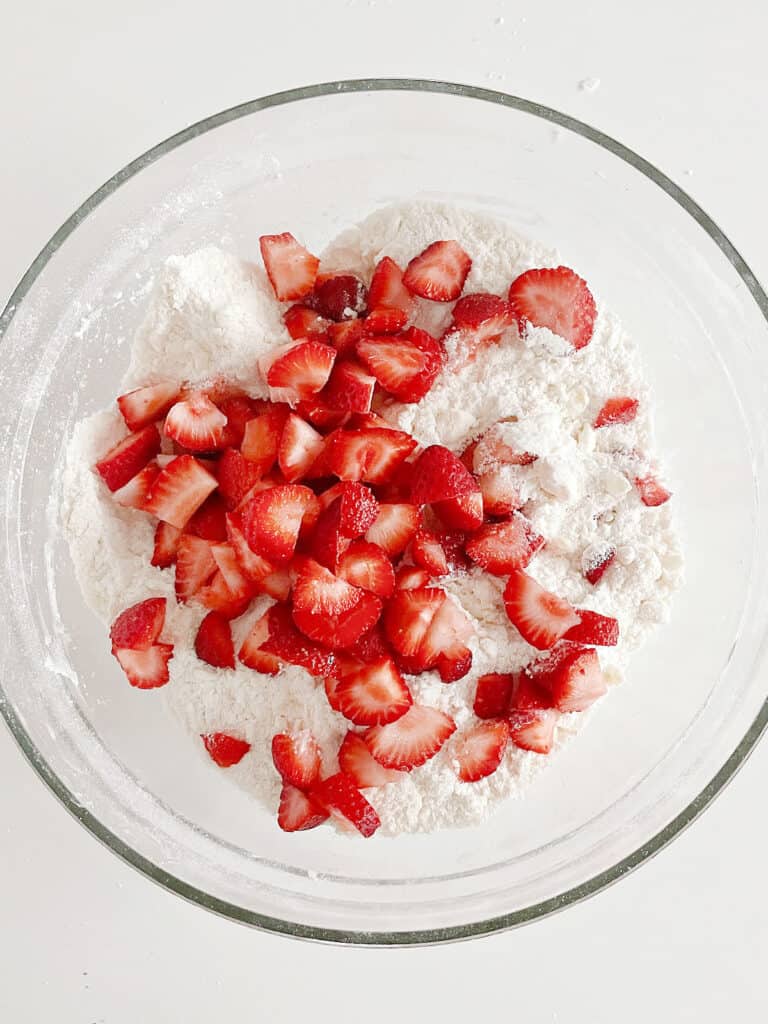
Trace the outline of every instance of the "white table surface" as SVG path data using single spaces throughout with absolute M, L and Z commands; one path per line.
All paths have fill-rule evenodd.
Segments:
M 768 282 L 766 109 L 768 8 L 757 0 L 733 0 L 725 5 L 651 0 L 630 6 L 613 0 L 562 0 L 525 4 L 494 0 L 295 0 L 289 3 L 79 0 L 68 3 L 29 1 L 5 6 L 0 83 L 3 140 L 0 164 L 0 298 L 2 302 L 48 237 L 88 194 L 127 161 L 177 129 L 219 109 L 283 88 L 333 79 L 384 75 L 451 79 L 501 89 L 562 109 L 619 138 L 679 181 L 722 226 L 764 282 Z M 210 915 L 151 884 L 97 843 L 63 810 L 26 764 L 6 730 L 0 732 L 0 1021 L 69 1024 L 242 1020 L 299 1021 L 307 1015 L 341 1021 L 433 1020 L 462 1021 L 492 1011 L 522 1022 L 605 1022 L 766 1020 L 768 1000 L 763 981 L 768 948 L 766 742 L 719 800 L 674 844 L 623 882 L 576 908 L 515 932 L 448 947 L 393 951 L 324 947 L 261 934 Z M 600 79 L 597 89 L 579 87 L 587 79 Z

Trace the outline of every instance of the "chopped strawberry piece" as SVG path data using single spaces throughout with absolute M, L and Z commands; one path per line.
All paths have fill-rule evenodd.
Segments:
M 242 455 L 257 468 L 260 474 L 269 473 L 277 460 L 280 442 L 289 410 L 285 405 L 273 405 L 264 412 L 249 421 L 246 425 L 241 448 Z
M 406 712 L 412 704 L 411 694 L 400 673 L 391 658 L 386 657 L 376 662 L 365 664 L 344 676 L 335 689 L 335 699 L 342 714 L 356 725 L 365 726 L 384 724 L 394 721 Z
M 394 260 L 388 257 L 383 257 L 376 266 L 370 285 L 368 301 L 370 310 L 384 309 L 401 311 L 409 319 L 415 311 L 416 303 L 403 282 L 403 272 Z
M 581 620 L 579 624 L 572 627 L 564 634 L 564 638 L 582 644 L 602 646 L 617 646 L 619 637 L 619 623 L 615 618 L 603 615 L 593 611 L 578 609 L 577 613 Z
M 315 798 L 299 789 L 289 785 L 284 785 L 281 790 L 280 801 L 277 818 L 279 827 L 286 832 L 292 832 L 312 829 L 318 826 L 328 819 L 329 813 Z
M 349 822 L 366 838 L 374 834 L 381 824 L 379 817 L 374 809 L 348 776 L 341 772 L 324 780 L 314 788 L 311 795 L 334 814 Z
M 640 404 L 637 399 L 626 396 L 616 396 L 606 400 L 599 412 L 593 424 L 595 429 L 614 424 L 624 424 L 634 421 Z
M 553 744 L 555 727 L 560 714 L 554 709 L 531 709 L 510 712 L 507 722 L 509 729 L 509 738 L 514 745 L 522 749 L 542 754 L 550 753 Z
M 366 413 L 356 413 L 351 415 L 346 425 L 351 430 L 359 430 L 377 428 L 392 430 L 396 429 L 386 420 L 381 416 L 373 412 Z
M 145 504 L 145 509 L 158 518 L 180 529 L 184 528 L 191 517 L 217 485 L 216 478 L 192 455 L 182 455 L 175 458 L 160 472 L 151 489 Z
M 315 340 L 309 340 L 288 345 L 274 350 L 259 364 L 269 388 L 283 394 L 293 402 L 309 398 L 321 391 L 329 379 L 337 353 L 335 348 Z
M 316 514 L 319 507 L 316 497 L 309 488 L 294 483 L 276 487 L 253 496 L 242 509 L 242 529 L 248 543 L 254 552 L 277 564 L 288 562 L 294 554 L 303 518 Z
M 233 546 L 228 543 L 219 543 L 212 546 L 211 551 L 218 568 L 231 592 L 237 596 L 253 595 L 254 591 L 251 581 L 242 570 Z
M 579 613 L 565 600 L 547 591 L 529 575 L 519 569 L 511 574 L 504 592 L 504 601 L 506 612 L 510 620 L 527 642 L 538 649 L 549 649 L 580 621 Z
M 287 601 L 293 585 L 293 581 L 289 572 L 286 568 L 276 570 L 258 584 L 258 590 L 268 595 L 277 601 L 283 602 Z
M 560 650 L 558 644 L 547 656 L 547 657 L 528 666 L 522 671 L 515 674 L 513 690 L 509 703 L 509 711 L 519 711 L 535 709 L 552 709 L 553 701 L 549 693 L 535 679 L 541 671 L 548 671 L 547 664 L 553 665 L 556 659 L 560 657 Z
M 404 329 L 408 323 L 408 314 L 400 309 L 381 306 L 371 309 L 365 319 L 366 331 L 373 335 L 380 335 L 395 334 Z
M 397 653 L 407 658 L 421 658 L 421 650 L 433 620 L 446 598 L 445 592 L 438 588 L 425 587 L 416 589 L 396 590 L 388 604 L 384 616 L 384 630 L 387 639 Z M 422 668 L 428 667 L 423 663 Z
M 323 449 L 325 443 L 323 437 L 307 423 L 291 412 L 286 421 L 278 451 L 278 465 L 287 482 L 292 483 L 306 477 Z
M 496 468 L 498 464 L 504 465 L 527 466 L 532 464 L 539 458 L 535 453 L 517 450 L 507 443 L 502 432 L 504 420 L 490 427 L 478 442 L 478 455 L 483 469 Z
M 379 621 L 352 645 L 344 651 L 344 655 L 350 657 L 367 664 L 377 661 L 392 654 L 383 632 Z
M 165 382 L 138 388 L 117 398 L 118 407 L 129 430 L 134 432 L 162 418 L 177 399 L 179 392 L 178 384 Z
M 283 319 L 288 332 L 293 339 L 301 339 L 316 335 L 324 335 L 331 322 L 306 305 L 298 304 L 289 308 L 283 315 Z
M 525 568 L 544 543 L 544 538 L 537 534 L 528 520 L 521 513 L 514 513 L 510 519 L 504 522 L 484 525 L 475 533 L 466 545 L 466 554 L 477 564 L 493 575 L 502 576 L 519 569 Z
M 121 666 L 131 686 L 141 689 L 153 689 L 165 685 L 169 680 L 168 662 L 173 655 L 173 645 L 157 643 L 143 650 L 114 647 L 112 652 Z
M 477 482 L 483 497 L 484 514 L 497 517 L 509 516 L 523 505 L 518 484 L 507 475 L 503 469 L 485 472 L 479 476 Z
M 370 409 L 377 378 L 372 376 L 358 363 L 351 359 L 337 359 L 327 383 L 317 398 L 329 409 L 334 411 L 367 413 Z
M 341 499 L 339 510 L 339 530 L 343 536 L 352 539 L 362 536 L 377 519 L 380 506 L 370 489 L 359 482 L 341 481 L 319 496 L 320 504 L 325 508 L 338 498 Z
M 238 653 L 238 659 L 248 667 L 263 674 L 276 675 L 281 667 L 281 662 L 275 655 L 266 653 L 261 650 L 261 646 L 270 637 L 270 631 L 268 623 L 268 613 L 264 613 L 254 624 L 250 632 L 242 644 Z
M 242 443 L 247 423 L 264 411 L 267 403 L 241 394 L 234 394 L 217 400 L 216 404 L 220 410 L 227 418 L 227 423 L 224 429 L 219 447 L 223 449 L 228 448 L 239 448 Z
M 314 291 L 307 304 L 323 317 L 338 322 L 357 318 L 365 313 L 367 302 L 367 291 L 362 281 L 350 273 L 328 277 L 316 285 Z
M 421 253 L 410 261 L 403 276 L 403 283 L 412 294 L 435 301 L 448 302 L 456 300 L 460 295 L 472 264 L 471 259 L 456 240 L 441 240 L 431 244 Z
M 604 544 L 595 544 L 586 549 L 582 557 L 582 569 L 584 577 L 593 585 L 597 584 L 614 561 L 616 556 L 616 549 L 612 545 Z
M 309 730 L 302 730 L 291 734 L 285 733 L 278 734 L 273 737 L 271 745 L 273 764 L 285 783 L 302 790 L 307 790 L 319 779 L 321 768 L 321 756 L 319 747 L 315 738 Z
M 350 542 L 341 532 L 341 498 L 337 498 L 333 503 L 322 511 L 319 516 L 309 544 L 309 553 L 319 564 L 336 573 L 339 563 Z
M 411 542 L 411 556 L 415 564 L 428 572 L 431 577 L 437 577 L 449 574 L 450 568 L 446 553 L 442 546 L 438 537 L 430 531 L 419 529 Z
M 338 754 L 339 766 L 342 772 L 350 777 L 358 788 L 375 787 L 385 785 L 391 782 L 397 781 L 402 777 L 399 772 L 386 769 L 375 760 L 362 737 L 357 733 L 349 731 L 342 742 Z
M 226 507 L 219 492 L 213 492 L 203 503 L 191 517 L 185 531 L 215 543 L 227 541 Z
M 151 565 L 161 568 L 167 568 L 175 562 L 182 531 L 170 524 L 159 521 L 156 527 L 154 538 L 154 546 Z
M 411 499 L 416 506 L 453 498 L 459 495 L 476 492 L 477 486 L 474 478 L 457 456 L 448 449 L 439 445 L 432 445 L 422 451 L 414 465 L 411 493 Z
M 232 619 L 237 618 L 245 612 L 255 592 L 254 585 L 242 577 L 245 586 L 235 591 L 231 588 L 223 572 L 219 569 L 207 584 L 200 588 L 195 596 L 195 600 L 206 608 L 217 612 L 226 619 Z
M 213 556 L 211 543 L 195 536 L 185 534 L 179 540 L 176 557 L 175 586 L 176 597 L 179 602 L 186 602 L 196 595 L 217 571 L 217 564 Z
M 313 291 L 320 261 L 306 249 L 288 232 L 276 235 L 265 235 L 260 238 L 260 248 L 266 271 L 276 296 L 279 301 L 293 301 L 305 297 Z
M 529 326 L 546 328 L 571 343 L 576 350 L 583 348 L 592 338 L 596 316 L 595 302 L 586 282 L 567 267 L 561 266 L 556 268 L 535 269 L 527 271 L 514 280 L 509 291 L 509 302 L 521 333 L 525 332 Z
M 403 552 L 417 531 L 420 519 L 419 510 L 411 503 L 382 503 L 375 520 L 365 533 L 365 539 L 380 546 L 389 557 L 393 558 Z
M 513 313 L 507 301 L 496 295 L 488 293 L 472 293 L 464 296 L 458 300 L 452 311 L 453 321 L 452 328 L 480 332 L 484 340 L 498 336 L 515 322 Z
M 295 407 L 295 411 L 298 416 L 310 423 L 320 431 L 331 431 L 346 424 L 351 414 L 345 411 L 329 407 L 321 401 L 322 391 L 319 395 L 298 402 Z M 318 468 L 321 464 L 321 459 L 318 459 Z
M 332 649 L 346 647 L 353 643 L 373 626 L 381 613 L 381 603 L 378 598 L 344 581 L 313 560 L 308 559 L 299 574 L 293 589 L 293 621 L 304 634 Z
M 515 682 L 515 674 L 505 673 L 490 673 L 482 676 L 478 680 L 473 709 L 476 716 L 482 719 L 500 718 L 505 716 L 509 707 Z
M 222 768 L 227 768 L 239 763 L 252 747 L 248 742 L 222 732 L 217 732 L 201 735 L 205 748 L 213 761 Z
M 437 753 L 457 728 L 451 717 L 435 708 L 414 704 L 406 713 L 394 722 L 384 725 L 373 727 L 362 737 L 377 762 L 386 768 L 401 771 L 408 771 L 423 764 Z
M 153 423 L 138 431 L 130 434 L 117 443 L 104 457 L 95 464 L 95 468 L 106 484 L 110 491 L 117 491 L 125 485 L 141 471 L 160 451 L 160 436 L 157 428 Z
M 383 599 L 390 597 L 395 587 L 395 576 L 393 567 L 386 553 L 379 546 L 363 540 L 358 540 L 351 543 L 339 561 L 336 571 L 339 577 L 353 585 L 376 595 Z
M 442 366 L 443 354 L 440 344 L 428 332 L 412 327 L 398 335 L 382 335 L 362 338 L 357 344 L 356 351 L 358 356 L 385 391 L 401 401 L 411 403 L 419 401 L 431 388 Z
M 353 355 L 358 341 L 367 334 L 365 321 L 361 319 L 353 319 L 331 324 L 328 330 L 328 336 L 331 343 L 340 355 Z
M 282 661 L 303 667 L 314 676 L 325 676 L 333 673 L 335 662 L 334 653 L 308 638 L 299 631 L 293 621 L 289 607 L 282 604 L 275 604 L 267 611 L 266 618 L 269 635 L 260 648 L 263 653 L 274 655 Z
M 667 502 L 672 496 L 670 492 L 652 475 L 645 475 L 647 476 L 635 478 L 634 483 L 643 504 L 649 507 L 657 507 Z
M 160 472 L 160 468 L 157 462 L 153 460 L 147 464 L 144 468 L 125 485 L 113 493 L 114 501 L 121 506 L 144 511 L 146 501 L 153 484 Z
M 499 767 L 508 743 L 509 735 L 509 728 L 505 720 L 482 722 L 461 735 L 454 749 L 454 761 L 459 779 L 465 782 L 475 782 L 492 774 Z
M 195 641 L 195 652 L 200 659 L 215 667 L 235 669 L 234 650 L 230 625 L 228 620 L 215 611 L 210 611 L 203 619 L 198 630 Z
M 249 461 L 238 450 L 231 448 L 226 448 L 222 454 L 216 466 L 216 471 L 220 493 L 228 509 L 234 509 L 240 504 L 252 488 L 263 476 L 261 468 L 256 462 Z
M 359 602 L 361 594 L 357 588 L 336 576 L 324 566 L 308 558 L 303 561 L 294 586 L 293 599 L 294 609 L 320 612 L 330 618 L 339 617 L 342 613 L 351 611 Z
M 349 481 L 363 481 L 375 484 L 385 483 L 416 446 L 416 441 L 404 432 L 381 429 L 368 429 L 351 431 L 339 430 L 331 437 L 325 454 L 326 464 L 330 471 L 341 479 Z
M 430 578 L 429 574 L 423 569 L 417 566 L 403 566 L 395 573 L 395 589 L 415 589 L 428 586 Z
M 228 418 L 210 400 L 204 392 L 196 391 L 188 394 L 186 398 L 172 406 L 165 419 L 164 430 L 165 434 L 189 451 L 198 452 L 211 451 L 220 447 Z
M 607 689 L 596 651 L 592 648 L 583 647 L 578 644 L 564 644 L 561 648 L 553 652 L 545 661 L 532 666 L 535 682 L 549 693 L 557 709 L 563 712 L 583 711 L 594 703 Z
M 433 510 L 445 525 L 453 529 L 469 532 L 473 532 L 483 525 L 484 517 L 484 502 L 482 492 L 478 489 L 454 497 L 433 503 Z
M 226 517 L 226 530 L 227 538 L 232 549 L 240 572 L 251 581 L 256 584 L 262 584 L 266 578 L 274 572 L 274 566 L 270 562 L 251 550 L 242 531 L 242 520 L 239 513 L 229 513 Z
M 432 619 L 418 653 L 426 669 L 436 667 L 443 682 L 448 683 L 456 681 L 467 674 L 472 665 L 472 654 L 465 642 L 473 635 L 474 629 L 463 611 L 455 601 L 446 596 Z
M 121 613 L 113 623 L 110 629 L 110 637 L 113 647 L 137 650 L 146 650 L 157 641 L 164 625 L 166 613 L 166 598 L 150 598 L 133 605 Z

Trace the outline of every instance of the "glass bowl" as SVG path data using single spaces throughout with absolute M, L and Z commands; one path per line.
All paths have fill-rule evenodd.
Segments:
M 501 93 L 438 82 L 373 80 L 331 83 L 277 94 L 213 116 L 164 142 L 115 175 L 56 233 L 21 281 L 0 322 L 5 337 L 0 397 L 4 540 L 2 688 L 0 709 L 31 764 L 72 813 L 112 850 L 160 884 L 216 912 L 265 929 L 311 938 L 365 944 L 427 943 L 491 932 L 541 917 L 598 891 L 658 851 L 700 812 L 743 762 L 768 720 L 765 652 L 768 560 L 759 496 L 768 484 L 768 300 L 739 254 L 708 216 L 661 172 L 615 141 L 559 112 Z M 159 706 L 160 696 L 127 688 L 109 651 L 103 627 L 83 604 L 57 524 L 55 479 L 74 422 L 110 402 L 124 369 L 152 276 L 167 255 L 212 242 L 255 259 L 259 233 L 289 228 L 315 248 L 381 204 L 411 196 L 444 199 L 498 214 L 522 233 L 558 247 L 564 260 L 578 266 L 638 340 L 657 399 L 659 447 L 667 459 L 686 550 L 687 582 L 675 605 L 673 621 L 634 659 L 630 679 L 602 705 L 588 729 L 538 778 L 524 801 L 511 801 L 482 826 L 450 832 L 356 841 L 328 829 L 291 836 L 279 832 L 272 815 L 209 766 Z

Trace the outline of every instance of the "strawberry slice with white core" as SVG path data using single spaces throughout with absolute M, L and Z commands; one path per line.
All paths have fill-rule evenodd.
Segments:
M 366 332 L 372 335 L 380 335 L 395 334 L 407 327 L 409 316 L 402 310 L 383 306 L 379 306 L 370 310 L 365 319 Z
M 395 576 L 393 567 L 386 553 L 378 546 L 363 540 L 358 540 L 351 543 L 339 561 L 336 572 L 339 577 L 353 585 L 376 595 L 383 599 L 390 597 L 395 588 Z
M 580 623 L 579 613 L 565 600 L 546 590 L 530 576 L 521 570 L 516 570 L 511 575 L 504 592 L 505 610 L 510 620 L 527 642 L 538 649 L 549 649 L 573 627 Z
M 287 418 L 278 450 L 278 465 L 287 482 L 293 483 L 306 477 L 323 449 L 325 442 L 321 434 L 292 412 Z
M 259 365 L 269 388 L 280 394 L 284 393 L 293 402 L 309 398 L 321 391 L 329 379 L 337 354 L 336 349 L 319 341 L 307 340 L 274 350 L 263 360 L 259 360 Z
M 215 667 L 235 669 L 234 651 L 231 630 L 229 621 L 215 611 L 211 611 L 203 619 L 198 630 L 195 641 L 195 651 L 198 658 Z
M 506 720 L 482 722 L 462 734 L 455 744 L 453 754 L 454 765 L 459 779 L 464 782 L 475 782 L 492 774 L 499 767 L 509 740 L 509 730 Z
M 363 665 L 343 678 L 335 689 L 335 699 L 342 714 L 355 725 L 364 726 L 382 725 L 396 720 L 412 706 L 412 698 L 409 690 L 393 661 L 385 657 L 376 662 Z
M 395 782 L 402 778 L 401 773 L 384 768 L 374 759 L 362 737 L 357 733 L 349 731 L 342 742 L 338 753 L 339 767 L 360 788 L 383 786 L 391 782 Z
M 139 510 L 143 510 L 151 488 L 160 471 L 159 465 L 154 460 L 149 463 L 125 485 L 113 493 L 114 501 L 123 507 L 132 508 Z
M 178 384 L 165 382 L 138 388 L 117 398 L 117 404 L 126 424 L 131 431 L 137 431 L 145 426 L 162 418 L 178 398 L 179 390 Z
M 382 309 L 403 311 L 407 319 L 413 316 L 416 306 L 415 301 L 403 282 L 403 272 L 396 262 L 390 258 L 385 256 L 377 264 L 370 284 L 368 298 L 370 310 Z
M 478 476 L 477 481 L 483 500 L 484 514 L 496 517 L 505 517 L 523 506 L 524 502 L 522 498 L 519 483 L 514 480 L 507 470 L 501 469 L 486 472 Z
M 174 404 L 166 416 L 164 427 L 165 434 L 189 451 L 200 452 L 215 450 L 220 446 L 228 418 L 210 400 L 204 391 L 196 391 L 189 394 L 185 399 Z
M 530 522 L 521 513 L 514 513 L 512 517 L 505 522 L 484 525 L 475 533 L 466 545 L 466 554 L 477 564 L 491 574 L 502 576 L 519 569 L 525 568 L 544 543 L 544 538 L 537 534 Z
M 479 489 L 458 495 L 454 497 L 433 503 L 433 510 L 445 525 L 453 529 L 469 532 L 473 532 L 483 525 L 484 518 L 484 502 L 482 493 Z
M 309 516 L 316 516 L 319 505 L 313 492 L 303 485 L 290 484 L 275 487 L 256 495 L 247 502 L 241 511 L 243 533 L 249 545 L 254 552 L 279 565 L 288 562 L 294 554 L 303 520 Z
M 388 481 L 402 462 L 409 456 L 418 443 L 406 433 L 389 429 L 374 428 L 354 431 L 340 430 L 330 437 L 325 453 L 326 466 L 331 473 L 346 481 L 362 481 L 374 484 L 382 484 Z
M 505 716 L 509 707 L 515 683 L 515 675 L 510 673 L 490 673 L 482 676 L 478 679 L 473 708 L 475 714 L 478 718 L 485 719 L 500 718 Z
M 275 604 L 267 611 L 266 618 L 269 636 L 261 645 L 261 649 L 264 653 L 273 655 L 285 662 L 303 667 L 314 676 L 326 676 L 334 673 L 335 657 L 331 651 L 310 639 L 300 632 L 293 621 L 290 609 L 282 604 Z
M 373 626 L 381 614 L 382 606 L 379 598 L 358 588 L 335 576 L 329 570 L 309 559 L 294 585 L 293 598 L 293 619 L 299 630 L 310 638 L 332 649 L 348 647 Z
M 219 396 L 215 387 L 212 392 L 215 397 L 215 403 L 219 409 L 227 417 L 227 423 L 223 433 L 219 448 L 239 448 L 242 442 L 247 423 L 261 413 L 267 405 L 266 401 L 251 398 L 244 394 L 235 393 Z
M 260 248 L 266 271 L 276 297 L 279 301 L 293 301 L 304 298 L 313 291 L 320 261 L 305 248 L 288 232 L 275 235 L 265 235 L 260 238 Z
M 439 588 L 425 587 L 402 590 L 396 590 L 386 608 L 383 619 L 386 638 L 397 653 L 408 658 L 420 658 L 422 648 L 433 620 L 446 599 L 446 593 Z
M 277 459 L 282 436 L 289 409 L 283 405 L 275 405 L 246 423 L 241 449 L 242 455 L 257 468 L 261 474 L 269 473 Z
M 113 653 L 123 669 L 130 684 L 139 689 L 153 689 L 165 685 L 169 680 L 168 662 L 173 655 L 173 645 L 157 643 L 145 649 L 141 650 L 113 647 Z
M 116 618 L 110 629 L 110 637 L 113 647 L 137 650 L 146 650 L 157 642 L 163 628 L 166 614 L 166 598 L 150 598 L 129 607 Z
M 227 542 L 213 545 L 211 551 L 218 568 L 234 597 L 252 596 L 255 591 L 252 580 L 242 571 L 233 546 Z
M 427 571 L 430 577 L 438 577 L 449 574 L 450 568 L 446 553 L 436 535 L 429 530 L 419 529 L 411 542 L 411 556 L 415 564 Z
M 274 566 L 269 561 L 252 551 L 246 540 L 242 530 L 242 521 L 239 513 L 229 513 L 226 517 L 226 524 L 227 536 L 239 569 L 242 574 L 253 583 L 260 584 L 274 572 Z
M 465 642 L 473 635 L 474 630 L 465 613 L 453 599 L 446 596 L 432 620 L 417 655 L 427 668 L 436 667 L 443 682 L 450 683 L 464 677 L 471 668 L 472 654 Z
M 422 451 L 414 465 L 411 489 L 411 499 L 414 505 L 421 505 L 453 498 L 459 495 L 476 492 L 477 486 L 475 479 L 458 457 L 442 445 L 432 445 Z
M 351 359 L 337 359 L 327 383 L 317 399 L 329 409 L 344 412 L 367 413 L 370 409 L 376 383 L 376 378 L 357 362 Z
M 273 764 L 285 783 L 303 790 L 309 789 L 319 778 L 321 770 L 321 758 L 320 749 L 311 731 L 305 729 L 291 733 L 283 733 L 273 736 L 271 747 Z
M 263 471 L 257 463 L 248 460 L 236 449 L 226 448 L 216 464 L 216 473 L 220 493 L 228 509 L 234 509 L 241 503 L 255 485 L 261 480 Z
M 395 589 L 414 589 L 428 586 L 430 578 L 428 573 L 423 569 L 417 566 L 403 566 L 395 573 Z
M 331 324 L 328 330 L 328 339 L 340 355 L 353 355 L 358 341 L 367 334 L 364 320 L 354 319 Z
M 94 467 L 106 484 L 110 491 L 116 491 L 128 484 L 160 451 L 160 436 L 157 428 L 153 423 L 136 432 L 130 434 L 117 443 Z
M 329 320 L 339 322 L 357 318 L 365 313 L 368 299 L 367 290 L 361 280 L 352 274 L 341 274 L 327 277 L 316 283 L 313 293 L 306 302 L 321 315 Z
M 375 521 L 379 513 L 380 505 L 369 488 L 358 482 L 343 481 L 333 486 L 318 497 L 322 508 L 328 508 L 337 498 L 341 499 L 339 510 L 339 530 L 342 536 L 352 539 L 362 536 Z
M 619 623 L 615 618 L 603 615 L 594 611 L 578 609 L 577 612 L 581 620 L 578 625 L 571 627 L 564 636 L 565 639 L 584 644 L 602 646 L 617 646 L 619 637 Z
M 184 528 L 190 518 L 217 486 L 217 479 L 193 456 L 185 454 L 175 458 L 162 470 L 156 479 L 145 502 L 145 510 L 162 520 L 180 529 Z
M 175 563 L 179 544 L 183 532 L 170 524 L 159 521 L 155 529 L 153 554 L 151 560 L 151 565 L 160 568 L 167 568 Z
M 356 349 L 357 355 L 384 390 L 402 402 L 412 403 L 417 402 L 430 390 L 442 366 L 443 352 L 439 342 L 425 331 L 412 327 L 398 335 L 365 337 L 358 342 Z
M 338 617 L 354 608 L 358 603 L 361 595 L 359 589 L 335 575 L 325 567 L 310 559 L 306 559 L 294 584 L 293 599 L 294 610 L 304 610 L 322 613 L 330 618 Z
M 597 584 L 614 561 L 616 556 L 616 548 L 606 543 L 596 543 L 586 548 L 582 555 L 582 571 L 585 579 L 593 585 Z
M 293 339 L 303 339 L 315 335 L 325 335 L 330 324 L 329 320 L 321 316 L 307 305 L 298 304 L 291 307 L 284 313 L 283 318 L 286 328 Z
M 240 575 L 241 584 L 235 591 L 231 588 L 221 570 L 217 570 L 209 582 L 200 589 L 195 596 L 195 600 L 209 610 L 218 611 L 225 619 L 235 619 L 245 612 L 255 592 L 255 585 Z
M 585 710 L 608 690 L 601 670 L 597 653 L 593 648 L 583 647 L 578 644 L 566 644 L 543 663 L 536 664 L 534 668 L 534 676 L 536 684 L 548 692 L 556 708 L 562 712 L 576 712 Z
M 414 704 L 406 713 L 394 722 L 384 725 L 372 727 L 363 737 L 375 760 L 385 768 L 400 771 L 409 771 L 425 763 L 435 755 L 457 728 L 451 717 L 435 708 Z
M 472 265 L 472 260 L 456 240 L 441 240 L 433 243 L 410 261 L 403 276 L 403 283 L 412 294 L 435 301 L 448 302 L 456 300 L 461 293 L 464 283 Z
M 649 507 L 657 507 L 667 502 L 672 497 L 671 492 L 666 489 L 653 475 L 648 475 L 635 478 L 634 483 L 643 504 Z
M 217 732 L 200 735 L 210 757 L 219 767 L 226 768 L 231 767 L 240 762 L 245 755 L 250 751 L 251 745 L 246 741 L 223 732 Z
M 238 653 L 238 659 L 249 668 L 263 674 L 276 675 L 281 667 L 281 662 L 275 655 L 266 653 L 261 650 L 261 646 L 269 637 L 270 633 L 267 612 L 254 623 L 250 632 L 242 644 Z
M 185 534 L 180 538 L 176 554 L 175 591 L 177 600 L 182 603 L 192 599 L 217 571 L 217 564 L 212 553 L 213 544 L 201 538 Z
M 529 326 L 546 328 L 567 341 L 577 350 L 587 345 L 592 338 L 597 311 L 593 297 L 585 281 L 572 270 L 562 265 L 556 268 L 532 269 L 519 276 L 510 287 L 508 299 L 521 333 L 525 333 Z
M 286 832 L 293 832 L 307 830 L 317 827 L 328 819 L 329 813 L 318 801 L 298 788 L 288 785 L 283 785 L 281 792 L 277 820 L 280 828 Z
M 391 559 L 403 552 L 419 528 L 420 516 L 418 508 L 409 503 L 382 503 L 376 518 L 365 534 L 365 539 L 380 546 Z
M 258 586 L 258 590 L 268 595 L 277 601 L 284 602 L 288 600 L 293 583 L 291 576 L 286 568 L 276 570 L 264 579 Z
M 345 822 L 349 822 L 366 838 L 374 834 L 381 824 L 379 817 L 374 809 L 348 776 L 341 772 L 321 782 L 313 789 L 311 796 L 329 809 L 334 816 L 340 816 Z
M 559 713 L 552 709 L 530 709 L 530 710 L 511 711 L 507 720 L 510 741 L 519 748 L 541 754 L 546 754 L 551 751 L 554 740 L 555 727 L 559 718 Z
M 593 427 L 597 429 L 614 424 L 624 424 L 632 422 L 636 417 L 639 406 L 639 400 L 628 396 L 616 396 L 606 400 L 594 420 Z

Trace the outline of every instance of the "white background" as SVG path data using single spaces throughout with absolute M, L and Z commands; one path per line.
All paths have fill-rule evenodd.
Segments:
M 5 298 L 48 237 L 85 197 L 122 165 L 172 132 L 211 113 L 262 94 L 311 82 L 368 76 L 445 78 L 505 90 L 564 110 L 615 136 L 658 165 L 692 194 L 729 235 L 764 283 L 768 283 L 766 114 L 768 7 L 760 0 L 727 3 L 585 0 L 515 3 L 495 0 L 293 0 L 279 3 L 82 0 L 5 2 L 0 72 L 0 302 Z M 298 1021 L 308 1017 L 341 1021 L 479 1020 L 486 1012 L 522 1022 L 604 1022 L 766 1020 L 768 1000 L 763 981 L 768 950 L 766 742 L 705 816 L 651 863 L 591 901 L 516 932 L 449 947 L 398 951 L 322 947 L 259 934 L 183 903 L 122 864 L 70 818 L 32 773 L 5 730 L 0 728 L 0 1020 L 15 1024 Z M 579 87 L 585 79 L 600 79 L 593 90 Z

